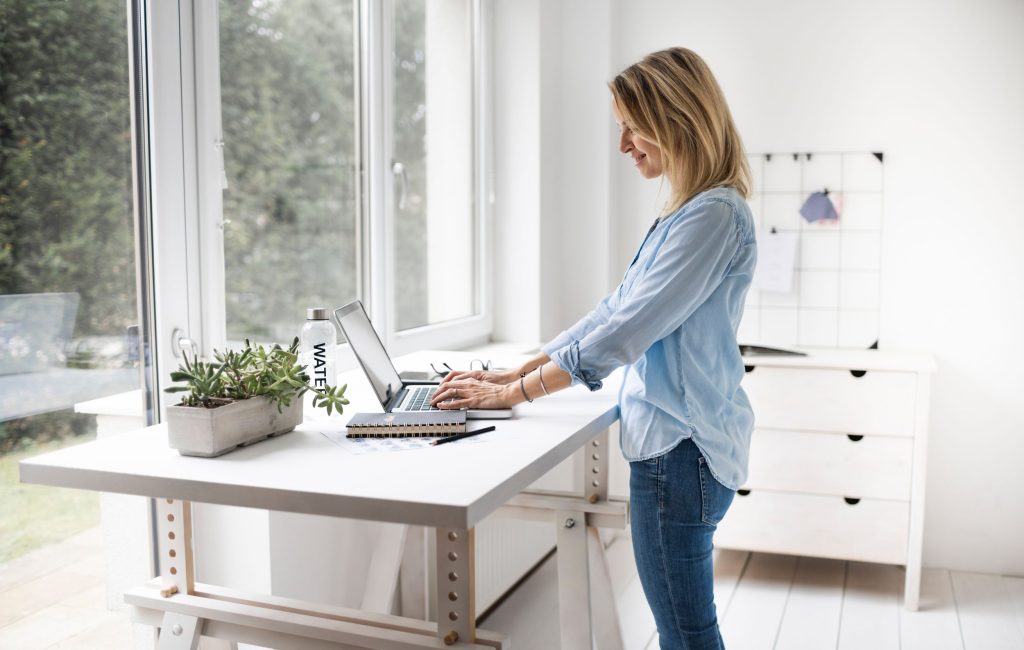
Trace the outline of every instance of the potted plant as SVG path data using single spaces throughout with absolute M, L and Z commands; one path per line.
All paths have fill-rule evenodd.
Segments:
M 320 389 L 310 386 L 308 376 L 297 362 L 299 339 L 295 338 L 288 350 L 276 344 L 268 349 L 261 345 L 254 346 L 246 339 L 244 349 L 237 351 L 214 352 L 215 361 L 209 362 L 185 355 L 183 364 L 171 374 L 171 380 L 182 383 L 165 389 L 169 393 L 186 393 L 179 404 L 167 408 L 169 444 L 183 455 L 210 457 L 217 456 L 238 447 L 293 430 L 302 420 L 303 396 L 307 391 L 314 392 L 312 405 L 341 413 L 348 401 L 344 396 L 347 386 L 330 386 Z

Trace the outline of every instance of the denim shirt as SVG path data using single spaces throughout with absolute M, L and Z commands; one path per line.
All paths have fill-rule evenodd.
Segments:
M 740 383 L 745 373 L 735 337 L 756 261 L 755 233 L 749 206 L 732 187 L 716 187 L 698 194 L 673 213 L 656 221 L 617 289 L 601 301 L 594 310 L 541 349 L 577 382 L 595 391 L 603 386 L 601 381 L 619 366 L 626 366 L 619 395 L 621 450 L 628 461 L 646 460 L 666 453 L 691 436 L 718 482 L 735 490 L 747 479 L 749 448 L 755 415 Z

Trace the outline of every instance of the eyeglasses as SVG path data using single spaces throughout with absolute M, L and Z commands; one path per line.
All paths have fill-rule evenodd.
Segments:
M 492 369 L 492 361 L 475 358 L 470 361 L 469 368 L 470 371 L 477 370 L 484 371 L 488 371 Z M 450 372 L 454 372 L 454 369 L 450 365 L 445 362 L 440 363 L 448 371 L 441 371 L 432 363 L 429 364 L 434 373 L 438 376 L 444 377 Z
M 446 362 L 441 364 L 448 370 L 445 372 L 440 371 L 433 363 L 430 363 L 430 366 L 436 376 L 444 377 L 450 372 L 454 371 Z

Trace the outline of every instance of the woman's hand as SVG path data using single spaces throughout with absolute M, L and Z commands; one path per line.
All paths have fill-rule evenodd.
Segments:
M 473 379 L 494 384 L 504 385 L 512 383 L 518 380 L 520 376 L 518 371 L 513 369 L 499 371 L 484 371 L 480 370 L 464 371 L 451 371 L 440 383 L 441 388 L 451 381 L 467 379 Z
M 485 381 L 471 377 L 466 377 L 455 379 L 446 379 L 435 392 L 431 401 L 432 406 L 445 410 L 470 408 L 485 409 L 502 409 L 509 408 L 516 403 L 515 396 L 512 390 L 516 387 L 511 384 L 501 384 Z M 464 375 L 477 374 L 493 374 L 480 371 L 474 371 Z

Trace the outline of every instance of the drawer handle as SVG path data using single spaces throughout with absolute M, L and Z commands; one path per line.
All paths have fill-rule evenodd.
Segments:
M 850 370 L 851 375 L 856 378 L 860 378 L 866 375 L 868 371 L 864 370 Z
M 751 365 L 744 365 L 744 369 L 745 373 L 749 373 L 753 372 L 756 367 L 757 366 Z
M 861 499 L 860 498 L 844 497 L 844 501 L 848 504 L 851 505 L 855 505 L 859 503 Z
M 736 493 L 740 496 L 746 496 L 750 494 L 751 490 L 749 489 L 738 489 Z
M 848 439 L 854 442 L 858 442 L 862 440 L 864 436 L 863 435 L 853 434 L 847 434 Z

